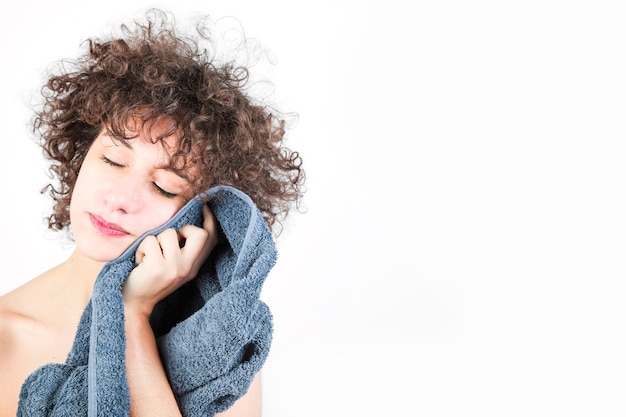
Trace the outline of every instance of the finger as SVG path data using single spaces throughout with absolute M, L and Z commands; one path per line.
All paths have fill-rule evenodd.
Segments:
M 208 231 L 212 231 L 216 229 L 216 222 L 217 224 L 215 217 L 209 208 L 207 204 L 206 204 L 202 206 L 203 222 L 203 228 Z
M 181 251 L 187 257 L 195 258 L 202 252 L 206 245 L 209 235 L 207 231 L 202 228 L 197 227 L 193 225 L 184 225 L 179 231 L 180 237 L 185 240 L 185 244 Z
M 208 233 L 212 244 L 211 249 L 217 244 L 218 235 L 217 237 L 217 221 L 215 217 L 206 203 L 203 207 L 203 227 Z
M 159 233 L 156 237 L 164 258 L 167 259 L 171 259 L 177 256 L 180 252 L 179 239 L 179 235 L 174 228 L 169 228 Z
M 201 230 L 194 225 L 184 225 L 179 231 L 180 242 L 185 242 L 179 247 L 187 246 L 187 241 L 191 235 L 197 246 L 193 243 L 191 248 L 187 247 L 187 252 L 197 253 L 197 249 L 202 249 L 207 246 L 211 249 L 217 244 L 217 221 L 206 204 L 202 206 L 203 220 L 203 225 Z M 201 231 L 204 230 L 206 234 Z
M 201 267 L 204 263 L 215 246 L 217 239 L 214 232 L 212 236 L 206 229 L 188 225 L 180 229 L 181 235 L 185 237 L 186 241 L 185 247 L 182 248 L 183 260 L 191 267 L 189 275 L 196 276 Z
M 161 248 L 159 242 L 155 236 L 149 235 L 151 236 L 146 236 L 138 246 L 135 255 L 135 262 L 138 264 L 142 262 L 146 256 L 156 256 L 161 254 Z

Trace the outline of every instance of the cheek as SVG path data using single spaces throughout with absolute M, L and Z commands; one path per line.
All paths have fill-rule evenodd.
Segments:
M 162 225 L 172 218 L 179 210 L 183 206 L 174 202 L 168 202 L 158 201 L 161 199 L 157 199 L 147 205 L 148 209 L 142 216 L 138 216 L 137 221 L 142 223 L 142 233 L 143 233 L 156 228 Z
M 74 209 L 78 210 L 77 209 L 88 201 L 92 192 L 93 194 L 95 187 L 93 186 L 100 183 L 91 179 L 90 173 L 88 169 L 81 169 L 78 176 L 73 188 L 71 196 L 70 205 L 70 212 L 74 211 Z

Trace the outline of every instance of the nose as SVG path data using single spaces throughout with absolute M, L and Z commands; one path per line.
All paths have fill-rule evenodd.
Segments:
M 107 208 L 113 212 L 119 212 L 125 214 L 130 214 L 135 213 L 141 209 L 142 195 L 142 185 L 138 178 L 131 174 L 118 176 L 111 181 L 105 190 L 104 201 Z

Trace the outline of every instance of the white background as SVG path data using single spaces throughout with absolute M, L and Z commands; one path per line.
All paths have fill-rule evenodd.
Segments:
M 626 14 L 619 1 L 363 1 L 177 1 L 173 11 L 236 17 L 248 35 L 270 49 L 277 64 L 268 71 L 277 88 L 272 100 L 283 110 L 297 112 L 300 118 L 287 143 L 302 153 L 309 178 L 303 214 L 294 214 L 279 241 L 280 261 L 267 280 L 263 296 L 275 315 L 274 345 L 264 371 L 265 416 L 272 417 L 385 415 L 442 416 L 626 416 L 625 258 L 626 242 L 626 141 Z M 3 3 L 0 7 L 0 180 L 1 294 L 66 258 L 69 252 L 62 239 L 44 230 L 43 220 L 49 202 L 37 192 L 46 182 L 45 167 L 27 129 L 29 95 L 38 88 L 47 65 L 62 57 L 75 56 L 82 41 L 156 3 L 128 0 L 93 2 L 62 0 Z

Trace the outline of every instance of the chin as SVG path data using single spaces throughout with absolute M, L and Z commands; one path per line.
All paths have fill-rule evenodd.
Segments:
M 120 255 L 112 256 L 103 256 L 102 254 L 98 254 L 98 256 L 91 255 L 87 254 L 86 256 L 96 262 L 107 263 L 115 259 Z
M 97 262 L 109 262 L 117 258 L 124 253 L 128 246 L 121 247 L 119 244 L 112 248 L 110 245 L 88 245 L 90 244 L 81 245 L 80 242 L 76 242 L 76 247 L 85 257 Z

